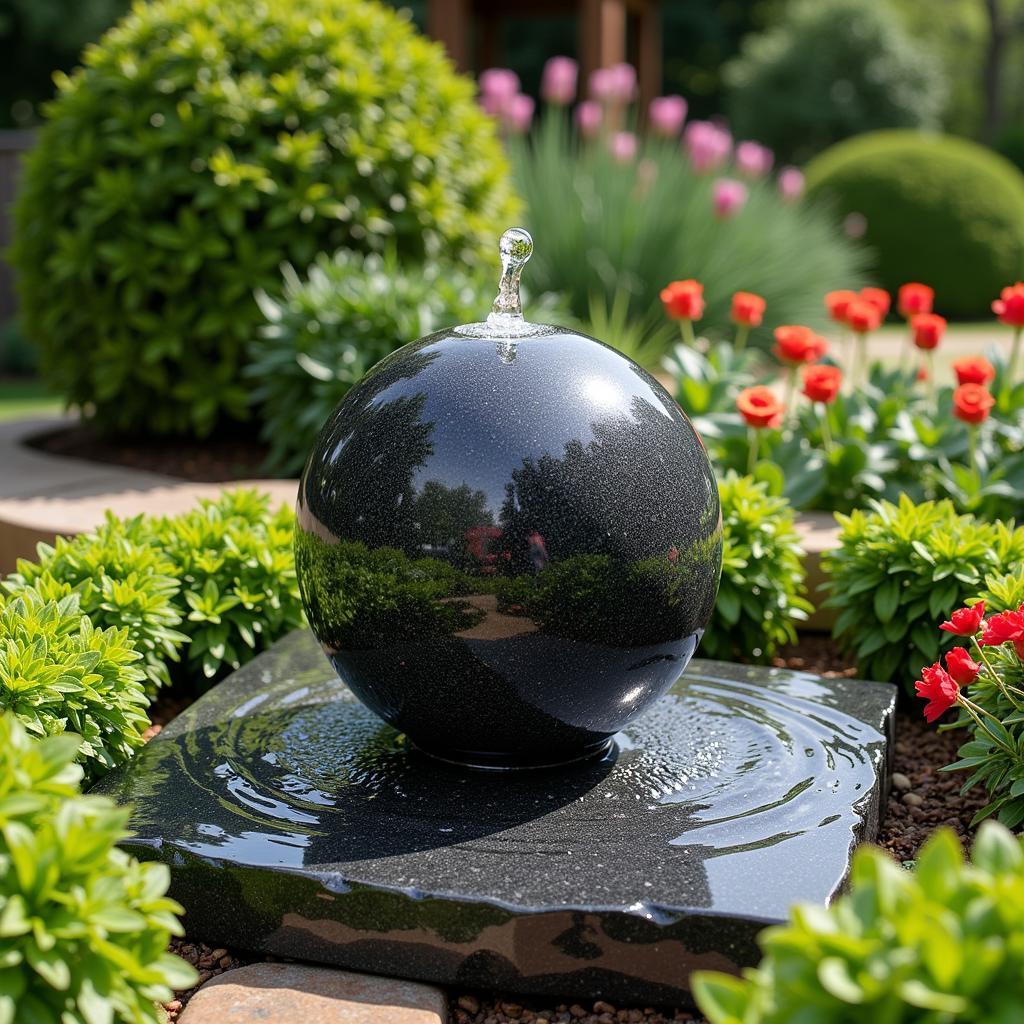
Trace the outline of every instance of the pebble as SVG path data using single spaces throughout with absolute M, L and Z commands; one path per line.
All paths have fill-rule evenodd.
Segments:
M 474 1014 L 478 1013 L 480 1009 L 480 1005 L 479 1001 L 476 997 L 469 995 L 463 995 L 458 998 L 457 1003 L 458 1007 L 469 1013 Z
M 894 772 L 891 777 L 892 786 L 897 790 L 904 791 L 909 791 L 912 787 L 912 783 L 908 776 L 901 772 Z
M 593 1012 L 597 1014 L 616 1014 L 616 1008 L 612 1005 L 604 1001 L 598 1000 L 593 1004 Z
M 903 794 L 902 802 L 907 805 L 914 808 L 921 807 L 925 802 L 923 798 L 916 794 L 911 792 Z

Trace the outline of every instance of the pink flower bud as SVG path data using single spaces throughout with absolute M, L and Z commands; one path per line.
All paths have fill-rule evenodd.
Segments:
M 648 118 L 651 130 L 654 134 L 669 138 L 674 138 L 680 134 L 687 114 L 687 102 L 682 96 L 672 95 L 654 98 L 649 105 Z
M 689 121 L 683 136 L 683 143 L 694 170 L 698 173 L 704 173 L 718 169 L 724 164 L 731 150 L 732 142 L 729 132 L 708 121 Z
M 512 98 L 520 92 L 520 79 L 513 70 L 501 68 L 490 68 L 481 73 L 478 81 L 482 105 L 486 112 L 494 116 L 499 116 L 504 113 L 507 105 Z
M 622 131 L 614 134 L 610 139 L 609 146 L 613 158 L 620 163 L 629 163 L 635 159 L 638 147 L 637 137 L 634 133 Z
M 603 112 L 599 103 L 592 100 L 587 100 L 578 104 L 575 110 L 575 119 L 581 135 L 585 138 L 593 138 L 600 129 L 603 118 Z
M 746 202 L 748 191 L 746 185 L 736 180 L 727 178 L 722 178 L 715 181 L 713 187 L 713 203 L 716 216 L 720 219 L 727 219 L 735 214 Z
M 792 166 L 786 166 L 781 169 L 778 176 L 778 186 L 781 196 L 788 201 L 794 201 L 800 198 L 804 191 L 805 181 L 803 173 L 797 168 Z
M 529 131 L 532 121 L 535 106 L 535 102 L 530 96 L 518 93 L 508 100 L 505 107 L 503 118 L 504 123 L 508 130 L 515 134 L 524 134 Z
M 751 179 L 759 179 L 767 176 L 771 169 L 774 161 L 774 156 L 771 150 L 755 142 L 749 141 L 743 141 L 737 145 L 735 155 L 735 163 L 737 171 L 742 175 Z
M 591 73 L 589 80 L 589 89 L 591 97 L 596 100 L 619 105 L 631 102 L 636 96 L 636 71 L 630 64 L 620 63 L 607 68 L 598 69 Z
M 564 56 L 556 56 L 548 60 L 545 65 L 542 78 L 541 93 L 546 102 L 564 106 L 572 102 L 576 96 L 578 73 L 578 65 L 575 60 Z

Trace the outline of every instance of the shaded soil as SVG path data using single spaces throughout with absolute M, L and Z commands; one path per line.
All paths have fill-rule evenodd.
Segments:
M 918 706 L 909 703 L 897 711 L 893 785 L 877 843 L 900 861 L 911 861 L 932 831 L 941 826 L 951 827 L 967 844 L 972 837 L 969 821 L 985 801 L 981 791 L 959 796 L 962 775 L 939 773 L 938 768 L 955 760 L 964 733 L 957 731 L 942 732 L 925 722 Z M 549 1000 L 455 991 L 449 994 L 452 1024 L 667 1024 L 681 1021 L 699 1024 L 703 1019 L 683 1010 L 648 1007 L 621 1007 L 601 1001 L 590 1003 L 554 1003 Z M 806 634 L 796 646 L 785 648 L 773 662 L 774 666 L 816 673 L 829 678 L 857 676 L 830 637 Z M 201 971 L 201 983 L 214 976 L 253 960 L 225 949 L 214 949 L 186 939 L 172 941 L 171 948 Z M 154 734 L 186 706 L 190 697 L 171 691 L 158 699 L 151 710 Z M 181 994 L 166 1007 L 172 1023 L 195 989 Z
M 102 436 L 88 426 L 80 424 L 36 436 L 29 441 L 31 447 L 55 455 L 82 459 L 152 472 L 193 482 L 225 482 L 266 477 L 263 467 L 268 448 L 248 432 L 220 433 L 201 441 L 190 438 L 110 438 Z

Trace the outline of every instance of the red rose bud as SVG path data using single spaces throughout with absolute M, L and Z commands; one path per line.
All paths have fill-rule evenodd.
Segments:
M 1004 288 L 1001 293 L 1001 298 L 992 302 L 992 308 L 1002 323 L 1016 327 L 1024 327 L 1024 283 L 1018 282 L 1012 286 Z
M 688 320 L 699 320 L 704 313 L 703 285 L 693 279 L 671 282 L 661 291 L 660 296 L 667 316 L 673 319 Z
M 922 679 L 915 682 L 916 695 L 929 701 L 924 710 L 924 717 L 931 724 L 956 703 L 959 695 L 959 689 L 956 682 L 937 661 L 936 663 L 922 670 Z
M 999 646 L 1008 642 L 1012 642 L 1019 657 L 1024 658 L 1024 613 L 1019 609 L 1015 611 L 1008 611 L 992 616 L 986 624 L 980 642 L 981 646 Z
M 803 382 L 802 392 L 810 400 L 814 402 L 830 403 L 835 399 L 839 392 L 842 381 L 842 372 L 838 367 L 827 365 L 805 365 L 802 370 Z
M 764 386 L 755 386 L 741 390 L 736 400 L 737 408 L 747 423 L 754 428 L 775 427 L 781 423 L 784 411 L 784 407 L 772 390 Z
M 846 323 L 846 316 L 848 308 L 851 302 L 856 301 L 859 297 L 857 293 L 851 290 L 839 290 L 827 293 L 825 297 L 825 304 L 830 317 L 838 323 Z
M 995 399 L 984 386 L 976 384 L 962 384 L 953 391 L 953 411 L 958 418 L 969 424 L 976 425 L 984 422 L 995 403 Z
M 766 306 L 765 299 L 754 293 L 739 291 L 734 294 L 732 299 L 731 320 L 739 326 L 754 327 L 761 325 Z
M 942 317 L 936 314 L 915 314 L 910 320 L 914 344 L 918 348 L 924 350 L 934 350 L 938 345 L 943 335 L 948 322 Z
M 898 307 L 900 314 L 909 319 L 912 315 L 932 312 L 934 299 L 934 290 L 929 286 L 919 283 L 908 283 L 900 286 L 898 293 Z
M 979 601 L 975 605 L 959 609 L 952 614 L 950 620 L 943 622 L 939 628 L 955 635 L 965 637 L 973 637 L 978 633 L 983 624 L 985 608 L 985 601 Z
M 850 303 L 846 311 L 846 321 L 853 331 L 859 334 L 865 334 L 875 330 L 881 325 L 882 314 L 878 306 L 867 300 L 859 297 Z
M 859 295 L 860 299 L 868 302 L 877 307 L 883 319 L 888 313 L 891 305 L 891 295 L 885 290 L 880 288 L 870 287 L 861 288 Z
M 991 362 L 982 356 L 967 356 L 954 361 L 952 365 L 958 384 L 969 384 L 986 385 L 994 379 L 996 373 L 995 368 Z
M 974 682 L 981 669 L 981 665 L 973 660 L 966 649 L 962 647 L 955 647 L 946 654 L 946 669 L 959 687 L 964 687 Z
M 827 342 L 808 327 L 796 325 L 784 325 L 775 329 L 774 334 L 776 342 L 773 352 L 782 362 L 792 366 L 814 362 L 821 358 L 827 350 Z

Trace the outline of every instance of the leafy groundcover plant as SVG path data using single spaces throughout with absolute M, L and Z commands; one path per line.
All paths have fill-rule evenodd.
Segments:
M 805 597 L 805 575 L 792 511 L 786 499 L 769 493 L 768 484 L 730 472 L 718 483 L 723 519 L 723 570 L 713 616 L 701 642 L 702 656 L 731 660 L 734 656 L 759 662 L 771 659 L 780 644 L 796 641 L 796 623 L 806 619 L 812 607 Z
M 166 951 L 169 937 L 184 933 L 176 917 L 182 908 L 165 896 L 170 876 L 165 865 L 139 862 L 115 848 L 124 835 L 129 811 L 104 798 L 80 794 L 81 767 L 74 765 L 79 739 L 70 734 L 33 740 L 13 715 L 0 713 L 0 1024 L 158 1024 L 165 1019 L 157 1004 L 171 999 L 172 990 L 192 987 L 199 978 L 192 967 Z
M 1005 574 L 1024 562 L 1024 528 L 1016 528 L 1012 522 L 985 523 L 969 515 L 958 515 L 950 501 L 916 503 L 902 495 L 897 503 L 871 502 L 868 509 L 835 516 L 840 526 L 839 546 L 821 559 L 829 595 L 824 605 L 838 610 L 833 632 L 845 649 L 855 656 L 860 674 L 870 679 L 909 681 L 953 643 L 951 634 L 937 632 L 933 625 L 982 591 L 987 576 Z
M 759 967 L 739 977 L 701 972 L 693 977 L 696 1002 L 712 1024 L 903 1024 L 1016 1024 L 1024 1001 L 1024 945 L 1020 926 L 1024 915 L 1024 852 L 1019 841 L 1002 826 L 989 821 L 980 828 L 968 863 L 953 833 L 941 829 L 923 846 L 914 871 L 907 871 L 876 847 L 862 847 L 854 856 L 850 890 L 828 908 L 801 904 L 792 909 L 788 924 L 766 929 L 759 940 L 765 955 Z
M 1008 827 L 1017 828 L 1024 820 L 1024 575 L 1019 573 L 987 580 L 986 596 L 957 611 L 938 628 L 959 640 L 945 655 L 945 666 L 939 661 L 924 668 L 916 685 L 917 695 L 928 700 L 923 713 L 931 723 L 953 707 L 960 713 L 955 723 L 943 727 L 968 729 L 972 738 L 959 748 L 957 761 L 941 770 L 969 772 L 961 792 L 983 785 L 991 801 L 976 814 L 972 825 L 992 815 Z
M 91 781 L 130 758 L 143 741 L 143 733 L 149 724 L 140 655 L 130 641 L 127 628 L 99 630 L 80 611 L 78 594 L 69 594 L 58 600 L 46 600 L 28 586 L 14 596 L 0 597 L 0 712 L 17 718 L 31 736 L 42 737 L 69 732 L 79 734 L 71 751 L 77 750 L 87 779 Z
M 122 521 L 111 517 L 95 531 L 39 547 L 36 561 L 21 560 L 2 586 L 15 596 L 27 588 L 57 598 L 73 591 L 96 624 L 122 626 L 143 656 L 149 693 L 174 678 L 218 680 L 304 621 L 295 573 L 292 545 L 293 512 L 284 506 L 272 513 L 267 496 L 251 490 L 226 491 L 215 500 L 202 500 L 194 510 L 171 517 L 140 516 Z

